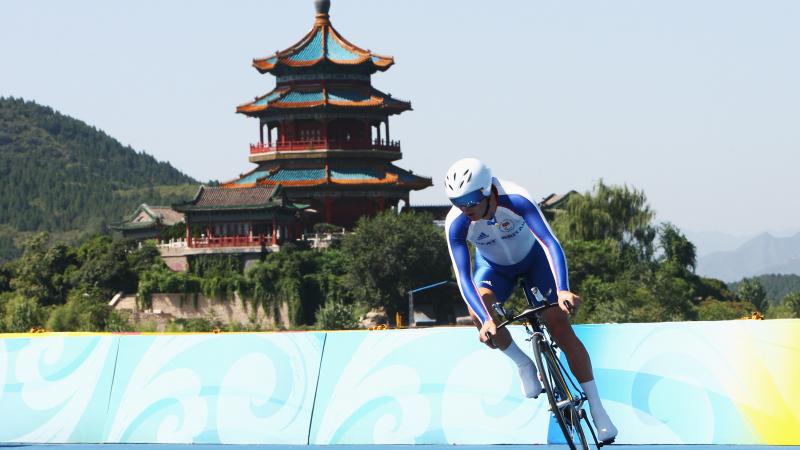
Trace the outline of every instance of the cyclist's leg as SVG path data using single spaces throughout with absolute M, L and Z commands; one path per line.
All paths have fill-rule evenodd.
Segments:
M 505 302 L 515 287 L 518 274 L 513 273 L 514 267 L 493 265 L 476 253 L 475 262 L 475 270 L 473 278 L 478 286 L 478 290 L 485 305 L 492 315 L 496 324 L 500 323 L 499 318 L 495 317 L 491 306 L 498 301 Z M 522 389 L 525 396 L 531 398 L 536 398 L 542 391 L 535 365 L 529 356 L 522 351 L 513 340 L 507 328 L 501 328 L 493 340 L 496 346 L 517 365 L 522 384 Z M 475 315 L 471 312 L 472 320 L 480 330 L 481 324 Z
M 502 272 L 501 268 L 494 266 L 480 255 L 480 253 L 476 253 L 475 258 L 475 267 L 473 278 L 478 288 L 478 291 L 486 307 L 496 324 L 501 323 L 493 310 L 492 305 L 498 301 L 503 302 L 507 299 L 511 292 L 512 286 L 512 279 Z M 492 348 L 498 348 L 505 351 L 512 342 L 509 331 L 505 328 L 498 330 L 497 334 L 491 342 L 495 345 L 486 344 Z M 474 313 L 470 309 L 470 315 L 474 323 L 479 330 L 481 327 L 481 322 Z
M 594 379 L 591 360 L 585 347 L 575 333 L 569 321 L 569 316 L 559 308 L 549 308 L 542 313 L 542 318 L 550 334 L 565 354 L 571 371 L 580 383 L 588 400 L 593 420 L 598 431 L 598 439 L 606 443 L 613 441 L 617 433 L 617 429 L 612 423 L 601 402 Z M 542 255 L 536 255 L 537 262 L 526 275 L 525 282 L 537 286 L 548 299 L 551 304 L 557 301 L 557 291 L 554 279 L 547 260 L 540 246 L 535 246 Z
M 593 379 L 593 372 L 590 358 L 586 348 L 574 332 L 567 315 L 559 308 L 549 308 L 543 312 L 542 317 L 548 330 L 553 338 L 565 354 L 571 370 L 579 382 L 583 383 Z
M 565 354 L 571 370 L 577 379 L 582 383 L 593 379 L 591 362 L 588 353 L 582 343 L 575 334 L 569 322 L 569 316 L 559 308 L 549 308 L 542 313 L 542 318 L 550 334 Z M 545 254 L 540 245 L 535 245 L 532 251 L 531 264 L 525 274 L 524 280 L 526 287 L 536 286 L 550 303 L 555 303 L 557 299 L 557 288 Z

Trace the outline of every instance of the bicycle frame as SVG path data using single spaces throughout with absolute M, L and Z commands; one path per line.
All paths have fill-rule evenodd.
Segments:
M 540 314 L 546 309 L 557 305 L 548 303 L 546 299 L 536 287 L 524 290 L 530 307 L 520 314 L 507 319 L 508 315 L 500 303 L 495 303 L 492 307 L 504 320 L 496 329 L 502 328 L 514 323 L 523 323 L 528 334 L 528 341 L 532 343 L 537 367 L 550 403 L 550 410 L 559 425 L 570 448 L 574 450 L 578 448 L 575 444 L 579 444 L 580 448 L 588 449 L 588 444 L 580 420 L 585 422 L 598 449 L 604 444 L 597 442 L 596 434 L 583 407 L 588 398 L 578 386 L 576 382 L 560 361 L 558 345 L 552 340 L 546 327 L 541 321 Z

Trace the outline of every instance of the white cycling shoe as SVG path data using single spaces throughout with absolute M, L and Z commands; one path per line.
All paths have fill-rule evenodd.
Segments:
M 607 415 L 595 418 L 593 416 L 593 420 L 597 433 L 597 440 L 604 444 L 611 444 L 615 439 L 618 433 L 618 431 Z
M 522 390 L 524 395 L 528 398 L 537 398 L 542 393 L 543 389 L 542 385 L 539 379 L 535 365 L 532 362 L 528 365 L 519 366 L 519 373 L 522 383 Z

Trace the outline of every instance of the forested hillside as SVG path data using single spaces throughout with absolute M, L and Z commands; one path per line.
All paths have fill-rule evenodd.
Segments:
M 192 196 L 198 183 L 166 162 L 160 162 L 151 156 L 123 145 L 100 130 L 36 103 L 12 98 L 0 98 L 0 231 L 0 262 L 18 255 L 18 236 L 29 232 L 48 231 L 55 235 L 74 236 L 108 231 L 106 225 L 120 220 L 137 205 L 143 202 L 154 204 L 168 204 Z
M 754 277 L 751 279 L 760 283 L 763 287 L 767 297 L 771 303 L 775 304 L 789 294 L 796 292 L 800 293 L 800 276 L 796 275 L 771 274 Z M 742 281 L 729 284 L 731 290 L 737 290 Z

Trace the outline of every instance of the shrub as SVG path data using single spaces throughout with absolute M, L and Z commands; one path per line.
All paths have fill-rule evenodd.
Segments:
M 316 311 L 316 321 L 318 329 L 327 330 L 355 329 L 359 327 L 359 322 L 353 306 L 334 301 L 329 301 Z
M 101 295 L 99 289 L 93 289 L 84 290 L 74 289 L 69 295 L 66 304 L 55 307 L 51 312 L 46 328 L 53 331 L 105 331 L 111 311 Z
M 3 327 L 6 332 L 27 332 L 34 328 L 43 327 L 46 315 L 46 310 L 40 306 L 35 299 L 16 294 L 11 296 L 5 303 L 5 313 L 3 319 Z
M 721 301 L 713 299 L 706 299 L 698 305 L 697 310 L 698 316 L 698 320 L 710 321 L 715 320 L 733 320 L 748 316 L 757 309 L 752 303 L 741 301 Z

